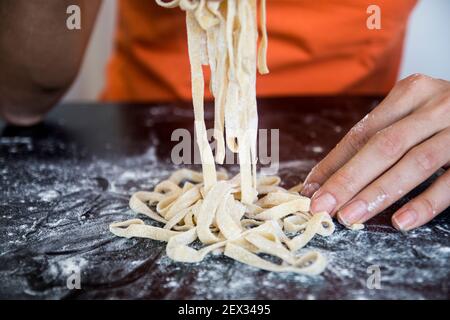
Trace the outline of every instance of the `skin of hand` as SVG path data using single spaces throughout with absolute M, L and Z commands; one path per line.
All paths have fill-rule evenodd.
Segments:
M 391 205 L 428 178 L 441 168 L 447 168 L 450 164 L 450 82 L 418 74 L 415 74 L 399 82 L 385 99 L 371 112 L 350 130 L 340 142 L 321 162 L 316 165 L 306 179 L 302 194 L 312 198 L 311 209 L 313 213 L 327 211 L 333 216 L 337 215 L 339 222 L 347 226 L 359 223 L 364 223 Z M 447 170 L 424 192 L 401 207 L 392 217 L 392 226 L 401 231 L 408 231 L 423 225 L 445 210 L 450 204 L 450 170 Z
M 11 124 L 22 126 L 34 125 L 42 120 L 47 112 L 54 106 L 69 88 L 77 75 L 101 4 L 101 0 L 0 0 L 0 117 Z M 68 30 L 66 26 L 67 8 L 71 5 L 78 5 L 81 10 L 81 30 Z
M 57 104 L 73 83 L 79 71 L 102 1 L 101 0 L 0 0 L 0 118 L 11 124 L 19 126 L 29 126 L 39 123 L 52 108 Z M 66 8 L 71 5 L 79 5 L 82 15 L 82 30 L 68 30 L 65 25 L 67 17 Z

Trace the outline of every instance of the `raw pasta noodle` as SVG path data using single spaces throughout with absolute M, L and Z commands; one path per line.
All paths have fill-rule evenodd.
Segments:
M 256 180 L 256 150 L 258 123 L 256 96 L 256 70 L 258 66 L 260 73 L 269 73 L 266 61 L 267 51 L 267 37 L 265 24 L 266 14 L 265 0 L 260 3 L 261 22 L 263 34 L 259 50 L 258 45 L 257 0 L 218 0 L 214 1 L 198 0 L 177 0 L 169 1 L 155 0 L 159 5 L 168 8 L 178 7 L 185 11 L 188 37 L 188 49 L 191 66 L 192 92 L 195 120 L 195 127 L 202 166 L 205 188 L 207 192 L 216 182 L 214 161 L 222 165 L 225 155 L 225 144 L 232 151 L 238 154 L 241 174 L 242 202 L 250 204 L 257 199 Z M 202 65 L 209 65 L 211 72 L 210 89 L 215 99 L 215 110 L 214 137 L 217 147 L 217 151 L 214 157 L 208 141 L 204 118 L 204 78 Z
M 180 8 L 186 12 L 189 57 L 191 65 L 192 91 L 196 135 L 202 163 L 202 173 L 184 169 L 175 172 L 166 180 L 157 185 L 153 192 L 138 191 L 130 198 L 130 207 L 135 213 L 142 214 L 163 225 L 159 227 L 144 224 L 143 220 L 135 219 L 110 224 L 110 231 L 117 236 L 147 238 L 167 242 L 166 253 L 173 260 L 192 263 L 201 261 L 211 252 L 219 252 L 240 262 L 269 271 L 280 272 L 292 272 L 311 275 L 322 273 L 327 263 L 325 258 L 318 250 L 300 254 L 300 252 L 316 234 L 327 237 L 334 232 L 334 225 L 328 213 L 309 214 L 310 200 L 300 195 L 301 184 L 288 190 L 280 186 L 280 177 L 256 177 L 256 147 L 258 123 L 256 96 L 256 71 L 264 74 L 269 72 L 266 61 L 267 54 L 266 1 L 260 0 L 260 18 L 262 35 L 259 50 L 257 46 L 258 37 L 257 0 L 175 0 L 169 1 L 155 0 L 160 5 L 167 8 Z M 202 65 L 209 65 L 211 72 L 210 90 L 215 99 L 214 139 L 217 145 L 215 157 L 209 145 L 204 118 L 204 78 Z M 241 173 L 230 179 L 225 172 L 216 171 L 215 162 L 223 164 L 226 147 L 238 154 Z M 204 246 L 197 250 L 189 245 L 197 241 Z M 270 259 L 259 254 L 269 255 Z
M 349 226 L 345 226 L 347 227 L 347 229 L 355 231 L 363 230 L 365 228 L 364 224 L 355 223 L 357 224 L 353 224 Z
M 223 171 L 216 177 L 219 181 L 206 193 L 203 181 L 191 181 L 199 177 L 200 173 L 185 169 L 174 172 L 170 178 L 156 185 L 154 192 L 137 192 L 130 198 L 130 206 L 136 213 L 145 215 L 166 225 L 162 227 L 147 225 L 140 219 L 136 219 L 110 224 L 110 231 L 118 236 L 129 238 L 135 237 L 152 239 L 167 242 L 166 252 L 169 257 L 177 261 L 194 263 L 203 260 L 205 256 L 213 251 L 221 250 L 226 255 L 236 260 L 264 270 L 279 272 L 292 272 L 311 275 L 321 273 L 326 266 L 326 259 L 320 252 L 312 251 L 302 255 L 299 253 L 315 235 L 328 236 L 334 232 L 334 225 L 329 215 L 324 212 L 313 215 L 309 213 L 310 200 L 295 191 L 290 191 L 279 186 L 280 181 L 278 177 L 262 177 L 256 180 L 258 189 L 267 191 L 259 194 L 260 199 L 252 205 L 243 204 L 241 200 L 241 189 L 239 175 L 225 181 Z M 279 259 L 283 263 L 276 263 L 258 256 L 260 252 Z M 205 246 L 197 251 L 189 245 L 197 240 Z M 268 186 L 275 187 L 271 192 Z M 162 202 L 165 206 L 157 206 Z

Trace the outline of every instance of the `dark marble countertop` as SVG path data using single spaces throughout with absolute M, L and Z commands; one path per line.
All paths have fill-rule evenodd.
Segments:
M 255 269 L 221 256 L 209 256 L 203 262 L 195 264 L 176 263 L 166 257 L 164 243 L 143 239 L 119 239 L 108 231 L 109 223 L 135 216 L 128 208 L 129 195 L 140 189 L 149 190 L 177 167 L 170 162 L 171 149 L 177 142 L 171 141 L 171 133 L 178 128 L 188 128 L 192 133 L 193 121 L 192 112 L 188 105 L 140 105 L 67 104 L 57 107 L 43 124 L 30 128 L 9 127 L 0 121 L 0 298 L 39 299 L 99 299 L 108 298 L 199 299 L 449 299 L 450 272 L 450 218 L 448 211 L 426 226 L 407 234 L 396 232 L 389 223 L 392 211 L 426 186 L 429 181 L 369 223 L 364 231 L 350 231 L 338 226 L 334 235 L 328 238 L 316 237 L 308 246 L 322 251 L 331 263 L 322 275 L 314 277 L 289 274 L 277 274 Z M 341 136 L 380 101 L 375 97 L 311 97 L 262 100 L 259 108 L 261 128 L 280 128 L 280 174 L 287 186 L 303 180 L 311 168 L 338 142 Z M 374 267 L 381 271 L 381 289 L 368 289 L 367 282 Z M 78 280 L 82 289 L 68 289 L 67 282 Z M 206 113 L 210 127 L 213 114 L 210 108 Z

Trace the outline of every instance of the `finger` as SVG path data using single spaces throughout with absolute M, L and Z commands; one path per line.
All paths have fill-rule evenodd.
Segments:
M 392 220 L 393 225 L 397 230 L 404 231 L 408 231 L 421 226 L 427 223 L 450 206 L 450 171 L 446 171 L 443 175 L 436 180 L 428 189 L 405 205 L 393 215 Z
M 317 212 L 326 211 L 333 215 L 337 210 L 355 196 L 361 190 L 387 170 L 399 160 L 408 150 L 431 136 L 447 127 L 449 120 L 449 116 L 443 116 L 441 109 L 446 109 L 442 105 L 440 100 L 432 102 L 433 108 L 420 110 L 412 114 L 381 131 L 371 138 L 367 144 L 348 162 L 330 177 L 316 193 L 313 197 L 311 207 L 312 212 Z
M 379 213 L 413 189 L 428 178 L 446 163 L 450 157 L 450 129 L 446 129 L 408 152 L 395 166 L 354 197 L 351 202 L 341 209 L 338 214 L 338 220 L 343 224 L 348 226 L 357 223 L 363 223 Z
M 385 99 L 381 102 L 379 106 L 354 126 L 329 154 L 317 165 L 313 169 L 306 179 L 304 188 L 301 193 L 306 196 L 311 197 L 327 179 L 355 155 L 367 142 L 374 134 L 406 116 L 423 105 L 439 92 L 443 90 L 443 85 L 438 80 L 418 74 L 416 74 L 399 81 L 395 87 Z

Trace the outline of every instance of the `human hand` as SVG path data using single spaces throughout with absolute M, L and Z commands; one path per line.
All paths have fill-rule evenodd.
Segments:
M 341 141 L 311 172 L 305 182 L 302 194 L 312 198 L 311 212 L 327 211 L 332 215 L 337 215 L 339 222 L 348 226 L 353 224 L 366 222 L 392 204 L 428 178 L 440 168 L 450 166 L 450 82 L 417 74 L 400 81 L 382 103 L 349 131 Z M 425 191 L 399 209 L 392 217 L 392 224 L 397 230 L 408 231 L 423 225 L 445 210 L 450 204 L 450 170 L 447 170 Z

